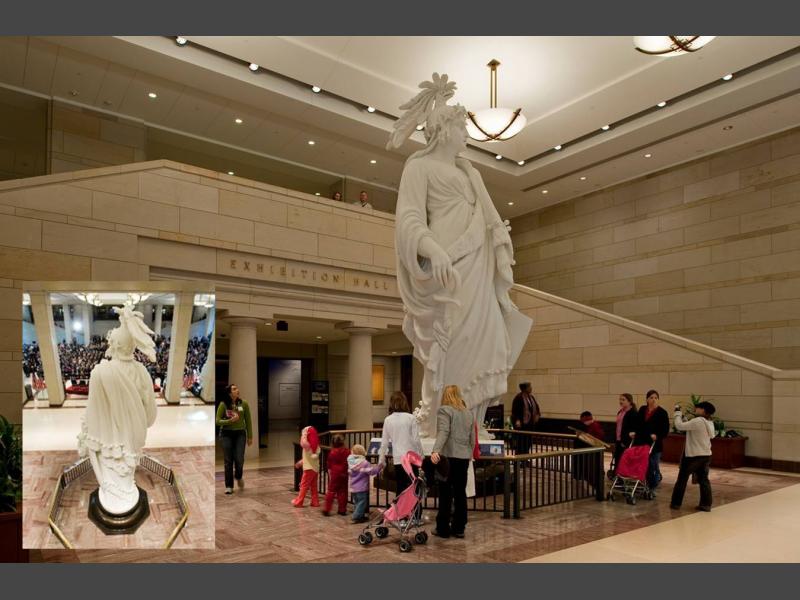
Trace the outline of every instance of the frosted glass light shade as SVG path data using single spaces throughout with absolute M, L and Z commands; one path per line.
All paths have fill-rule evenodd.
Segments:
M 469 117 L 466 122 L 467 131 L 469 136 L 476 141 L 500 141 L 510 139 L 522 130 L 526 123 L 526 118 L 520 113 L 515 116 L 516 111 L 506 108 L 486 108 L 473 114 L 478 127 Z
M 706 45 L 713 40 L 716 36 L 634 36 L 634 44 L 637 50 L 646 54 L 661 56 L 674 56 L 698 50 Z

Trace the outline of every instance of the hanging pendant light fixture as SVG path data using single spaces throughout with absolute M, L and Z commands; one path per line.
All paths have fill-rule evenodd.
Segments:
M 697 51 L 713 40 L 717 36 L 634 36 L 634 43 L 636 50 L 648 55 L 669 57 Z
M 497 107 L 497 68 L 501 63 L 493 58 L 487 65 L 490 69 L 490 107 L 479 111 L 477 113 L 469 112 L 466 124 L 468 135 L 476 141 L 500 141 L 510 139 L 522 130 L 526 123 L 526 119 L 521 113 L 521 107 L 515 110 Z

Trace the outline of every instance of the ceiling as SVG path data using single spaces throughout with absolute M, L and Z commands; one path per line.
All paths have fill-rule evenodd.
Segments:
M 383 188 L 396 189 L 405 159 L 424 142 L 420 133 L 394 153 L 384 149 L 398 107 L 415 93 L 417 84 L 436 71 L 449 74 L 459 87 L 454 100 L 475 111 L 488 105 L 488 60 L 499 59 L 499 105 L 523 109 L 529 125 L 508 143 L 476 144 L 465 153 L 481 171 L 502 216 L 512 217 L 800 125 L 800 51 L 800 37 L 719 37 L 699 52 L 672 58 L 649 57 L 635 51 L 630 37 L 188 37 L 191 43 L 183 48 L 167 37 L 94 37 L 0 38 L 0 83 L 142 120 L 153 126 L 223 143 L 231 147 L 312 167 L 331 175 L 345 175 Z M 659 101 L 674 99 L 715 82 L 728 73 L 738 74 L 731 80 L 649 112 Z M 245 65 L 252 60 L 267 70 L 252 74 Z M 319 95 L 310 90 L 312 83 L 324 89 Z M 156 101 L 147 97 L 150 90 L 158 93 Z M 560 152 L 550 150 L 557 144 L 565 144 Z M 568 142 L 595 133 L 574 145 Z M 609 131 L 599 131 L 605 124 L 614 124 Z M 615 125 L 641 112 L 640 117 Z M 367 104 L 379 110 L 368 114 Z M 759 68 L 741 72 L 765 61 Z M 507 158 L 494 160 L 495 152 Z

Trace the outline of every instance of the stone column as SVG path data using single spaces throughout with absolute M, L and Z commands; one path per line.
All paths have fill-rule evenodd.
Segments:
M 252 421 L 253 439 L 253 445 L 246 447 L 246 457 L 251 458 L 258 458 L 259 447 L 257 347 L 257 325 L 262 320 L 246 317 L 229 317 L 224 319 L 231 324 L 229 348 L 229 370 L 228 383 L 236 385 L 240 391 L 240 397 L 248 402 Z
M 162 317 L 163 305 L 157 304 L 156 306 L 153 329 L 156 335 L 161 335 L 162 321 Z
M 349 348 L 348 365 L 346 425 L 347 429 L 369 429 L 373 427 L 371 382 L 372 376 L 372 336 L 376 330 L 371 328 L 355 327 L 347 327 L 343 329 L 349 333 Z
M 84 339 L 86 344 L 90 343 L 92 334 L 91 329 L 91 325 L 92 307 L 87 304 L 82 304 L 82 320 Z
M 72 322 L 69 305 L 67 304 L 63 304 L 62 307 L 64 318 L 65 341 L 68 343 L 72 342 L 73 337 Z
M 168 361 L 167 382 L 165 393 L 165 400 L 170 404 L 179 404 L 183 381 L 184 371 L 186 360 L 194 298 L 194 293 L 180 292 L 175 294 L 175 302 L 171 332 L 170 349 Z
M 215 337 L 212 332 L 206 361 L 201 371 L 202 384 L 203 386 L 202 397 L 205 402 L 211 404 L 215 404 L 215 373 L 216 369 L 215 360 Z
M 62 406 L 65 399 L 64 387 L 61 372 L 54 326 L 52 307 L 48 292 L 30 292 L 31 307 L 39 346 L 47 391 L 48 399 L 50 406 Z

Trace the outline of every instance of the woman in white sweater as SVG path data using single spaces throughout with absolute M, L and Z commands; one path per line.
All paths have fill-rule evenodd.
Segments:
M 711 458 L 711 440 L 716 435 L 712 418 L 716 408 L 710 402 L 702 401 L 695 408 L 695 418 L 684 422 L 680 406 L 675 404 L 674 411 L 674 426 L 680 431 L 686 431 L 686 439 L 684 453 L 680 463 L 679 473 L 673 490 L 670 507 L 676 510 L 681 507 L 687 483 L 691 474 L 696 475 L 700 490 L 700 503 L 697 509 L 702 511 L 710 512 L 712 503 L 712 492 L 709 477 L 709 470 Z
M 424 453 L 420 439 L 417 419 L 410 411 L 410 405 L 405 395 L 399 391 L 392 393 L 389 405 L 389 414 L 385 419 L 383 424 L 381 444 L 379 452 L 379 464 L 384 467 L 389 444 L 391 444 L 391 454 L 394 466 L 396 489 L 398 495 L 410 485 L 411 481 L 403 469 L 401 461 L 406 452 L 413 451 L 423 457 Z M 418 468 L 414 467 L 416 473 Z

